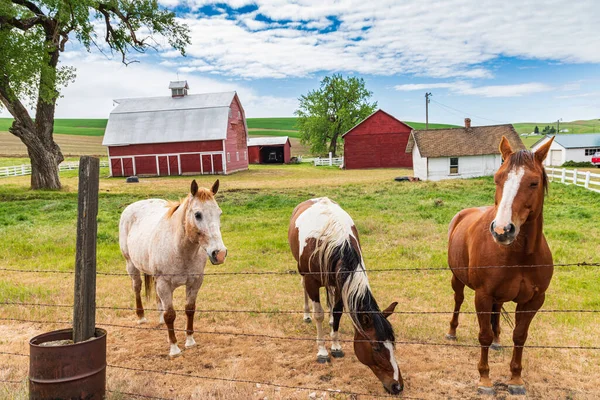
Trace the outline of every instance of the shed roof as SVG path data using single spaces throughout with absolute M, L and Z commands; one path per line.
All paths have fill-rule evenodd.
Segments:
M 376 114 L 378 113 L 382 113 L 411 129 L 412 129 L 412 127 L 404 122 L 399 120 L 397 118 L 381 109 L 378 109 L 365 118 L 350 129 L 341 136 L 343 137 L 345 136 L 361 125 L 367 121 Z
M 125 99 L 115 100 L 119 105 L 110 113 L 103 141 L 104 146 L 150 143 L 161 143 L 191 141 L 222 140 L 226 139 L 230 106 L 237 92 L 216 93 L 198 94 L 175 98 L 170 96 L 158 97 Z
M 558 144 L 567 149 L 572 148 L 581 148 L 596 147 L 600 147 L 600 133 L 591 133 L 589 134 L 566 134 L 562 135 L 560 134 L 554 135 L 554 142 Z M 552 135 L 547 135 L 536 142 L 532 147 L 537 145 L 541 143 L 546 138 L 552 137 Z
M 434 130 L 425 130 L 413 131 L 407 145 L 406 152 L 412 152 L 415 142 L 418 147 L 420 154 L 424 157 L 432 158 L 439 157 L 450 157 L 479 155 L 500 154 L 499 147 L 502 136 L 507 138 L 513 150 L 525 150 L 526 148 L 514 128 L 511 124 L 501 125 L 482 126 L 467 128 L 454 128 Z
M 267 137 L 249 138 L 248 143 L 248 147 L 253 146 L 265 146 L 284 145 L 289 142 L 289 136 L 282 136 L 280 137 Z

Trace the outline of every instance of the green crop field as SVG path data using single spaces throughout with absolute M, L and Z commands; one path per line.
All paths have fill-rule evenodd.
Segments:
M 398 300 L 397 312 L 440 311 L 444 314 L 415 315 L 398 313 L 389 317 L 396 331 L 396 354 L 406 385 L 404 395 L 413 398 L 476 398 L 478 348 L 411 345 L 415 342 L 443 343 L 454 301 L 446 261 L 447 229 L 451 217 L 462 208 L 494 203 L 493 178 L 431 182 L 394 182 L 393 177 L 410 174 L 409 170 L 344 170 L 306 165 L 252 166 L 249 171 L 220 177 L 221 185 L 217 199 L 222 209 L 222 233 L 229 255 L 225 265 L 207 266 L 207 272 L 294 271 L 296 267 L 287 242 L 288 221 L 294 207 L 305 199 L 328 195 L 349 212 L 358 227 L 367 269 L 438 268 L 442 270 L 370 272 L 368 276 L 375 297 L 381 307 Z M 343 343 L 346 357 L 326 365 L 316 364 L 315 325 L 302 323 L 303 294 L 298 275 L 207 275 L 198 297 L 197 310 L 299 311 L 283 314 L 249 312 L 239 313 L 200 311 L 196 313 L 197 345 L 176 359 L 168 359 L 167 333 L 154 311 L 147 311 L 148 324 L 138 327 L 134 310 L 135 304 L 129 276 L 98 275 L 97 306 L 97 325 L 109 324 L 108 364 L 171 371 L 210 377 L 244 379 L 287 385 L 354 391 L 384 395 L 380 382 L 354 356 L 351 343 Z M 77 207 L 77 178 L 74 171 L 62 173 L 63 191 L 29 191 L 27 177 L 0 179 L 0 268 L 73 271 Z M 544 210 L 545 232 L 557 263 L 600 262 L 598 251 L 600 203 L 597 194 L 578 187 L 551 183 Z M 599 375 L 580 371 L 596 371 L 600 361 L 598 350 L 524 349 L 524 377 L 530 398 L 600 398 Z M 152 197 L 177 199 L 188 193 L 191 177 L 143 178 L 139 184 L 126 184 L 122 178 L 106 178 L 108 170 L 101 170 L 98 222 L 98 271 L 102 273 L 125 273 L 125 264 L 118 245 L 118 223 L 121 212 L 131 202 Z M 206 380 L 118 371 L 108 368 L 108 389 L 160 397 L 245 399 L 262 397 L 305 399 L 308 393 L 288 389 Z M 598 346 L 599 313 L 542 313 L 534 317 L 527 345 Z M 73 276 L 69 274 L 2 272 L 0 276 L 0 302 L 72 304 Z M 68 308 L 3 305 L 3 318 L 49 321 L 45 323 L 4 321 L 0 352 L 28 353 L 28 339 L 37 334 L 68 326 L 73 311 Z M 600 268 L 588 267 L 557 267 L 546 297 L 545 309 L 600 309 Z M 500 397 L 505 397 L 511 354 L 511 328 L 503 321 L 502 350 L 490 352 L 491 375 Z M 28 358 L 1 355 L 2 379 L 23 381 L 23 386 L 0 383 L 0 394 L 12 398 L 20 389 L 25 399 Z M 477 346 L 477 317 L 472 314 L 462 314 L 458 344 Z M 303 338 L 295 341 L 236 336 L 236 333 Z M 345 315 L 341 327 L 342 339 L 352 339 L 352 327 Z M 184 309 L 184 288 L 175 291 L 175 308 Z M 474 311 L 472 291 L 467 289 L 463 311 Z M 185 328 L 185 314 L 178 310 L 175 328 Z M 204 187 L 211 185 L 215 177 L 195 177 Z M 331 398 L 348 400 L 355 397 L 334 393 Z M 155 308 L 154 301 L 144 301 L 146 308 Z M 177 332 L 178 340 L 184 339 L 184 332 Z
M 106 119 L 56 119 L 54 126 L 54 133 L 61 134 L 88 136 L 103 136 L 106 127 L 107 121 Z M 8 118 L 0 118 L 0 131 L 8 131 L 8 130 L 12 123 L 12 119 Z
M 569 122 L 560 122 L 560 130 L 569 129 L 568 133 L 600 133 L 600 119 L 592 119 L 590 120 L 581 120 Z M 538 122 L 512 123 L 518 133 L 530 133 L 534 132 L 535 126 L 538 126 L 540 132 L 547 126 L 557 128 L 557 124 L 555 120 L 554 122 Z

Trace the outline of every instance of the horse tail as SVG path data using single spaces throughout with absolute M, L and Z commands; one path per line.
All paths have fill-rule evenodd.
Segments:
M 150 296 L 154 285 L 154 277 L 151 275 L 144 273 L 144 280 L 145 294 L 146 300 L 150 300 Z
M 510 329 L 514 329 L 514 323 L 511 316 L 507 310 L 506 310 L 503 305 L 501 309 L 501 314 L 506 323 L 512 328 Z

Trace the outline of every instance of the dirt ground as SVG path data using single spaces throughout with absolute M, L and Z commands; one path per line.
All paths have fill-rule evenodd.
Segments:
M 98 136 L 80 136 L 76 135 L 54 134 L 55 141 L 59 144 L 65 157 L 83 155 L 89 155 L 106 156 L 106 149 L 102 144 L 102 137 Z M 25 145 L 15 136 L 7 132 L 0 132 L 0 156 L 7 157 L 27 157 L 27 151 Z

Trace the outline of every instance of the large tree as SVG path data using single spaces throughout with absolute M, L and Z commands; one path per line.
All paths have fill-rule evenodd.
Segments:
M 64 160 L 59 146 L 53 140 L 53 130 L 55 107 L 62 87 L 75 78 L 73 67 L 59 65 L 59 57 L 69 39 L 75 39 L 89 51 L 93 46 L 102 52 L 116 53 L 125 64 L 135 61 L 128 57 L 133 52 L 143 53 L 150 48 L 157 48 L 160 40 L 184 54 L 185 46 L 190 42 L 188 27 L 176 21 L 174 13 L 160 7 L 155 0 L 0 0 L 0 106 L 4 106 L 15 119 L 9 131 L 25 144 L 32 164 L 31 189 L 59 189 L 60 185 L 58 165 Z M 35 107 L 35 115 L 30 115 L 26 106 Z
M 309 92 L 299 98 L 299 107 L 295 113 L 298 117 L 297 123 L 301 137 L 301 142 L 310 145 L 312 154 L 323 154 L 329 152 L 335 155 L 341 144 L 340 135 L 374 112 L 377 106 L 377 102 L 369 103 L 373 92 L 366 90 L 364 79 L 355 77 L 344 78 L 341 74 L 335 74 L 330 77 L 325 77 L 320 83 L 320 88 Z

